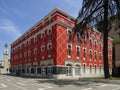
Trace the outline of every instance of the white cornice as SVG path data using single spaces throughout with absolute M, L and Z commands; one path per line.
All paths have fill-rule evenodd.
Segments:
M 71 19 L 75 20 L 75 18 L 67 13 L 63 11 L 59 8 L 56 8 L 54 9 L 47 15 L 42 19 L 39 21 L 33 26 L 29 29 L 21 36 L 12 43 L 11 45 L 14 43 L 23 36 L 29 32 L 33 29 L 37 27 L 37 25 L 38 25 L 42 22 L 47 18 L 51 17 L 51 15 L 57 11 L 63 14 L 63 15 L 67 15 L 66 16 L 71 18 Z

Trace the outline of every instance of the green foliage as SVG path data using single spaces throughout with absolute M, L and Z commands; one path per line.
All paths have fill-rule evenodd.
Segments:
M 113 42 L 113 44 L 120 43 L 120 39 L 114 39 Z

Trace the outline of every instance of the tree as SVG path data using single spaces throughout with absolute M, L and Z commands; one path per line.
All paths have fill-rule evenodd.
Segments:
M 110 77 L 109 72 L 108 57 L 108 37 L 109 27 L 112 25 L 108 24 L 110 22 L 109 17 L 113 16 L 114 15 L 120 15 L 118 14 L 120 11 L 120 0 L 83 0 L 82 7 L 80 11 L 75 23 L 75 28 L 74 26 L 73 30 L 76 34 L 78 31 L 81 35 L 82 34 L 84 33 L 84 29 L 85 31 L 88 27 L 92 29 L 93 27 L 97 29 L 101 29 L 103 33 L 103 51 L 104 67 L 104 75 L 105 79 L 109 78 Z M 120 23 L 119 24 L 120 26 Z

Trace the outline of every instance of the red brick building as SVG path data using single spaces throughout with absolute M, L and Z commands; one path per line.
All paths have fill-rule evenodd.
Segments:
M 103 38 L 102 34 L 98 31 L 94 29 L 92 30 L 86 30 L 84 35 L 76 34 L 73 40 L 73 37 L 72 39 L 73 34 L 72 29 L 74 26 L 75 18 L 71 16 L 63 11 L 57 8 L 56 8 L 36 24 L 15 41 L 11 44 L 11 61 L 10 59 L 12 73 L 14 73 L 18 72 L 22 75 L 34 75 L 44 77 L 66 78 L 71 78 L 71 77 L 75 78 L 80 77 L 85 77 L 98 76 L 103 75 Z M 108 51 L 110 69 L 111 71 L 112 63 L 112 43 L 110 38 L 109 37 L 108 44 L 109 42 Z

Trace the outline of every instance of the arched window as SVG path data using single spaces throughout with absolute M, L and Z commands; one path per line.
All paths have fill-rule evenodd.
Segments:
M 80 41 L 80 35 L 78 33 L 76 39 L 78 40 L 75 42 L 79 43 Z
M 80 65 L 76 65 L 75 68 L 75 75 L 80 75 Z
M 99 53 L 99 59 L 102 60 L 102 53 Z
M 34 57 L 38 56 L 37 55 L 37 51 L 38 50 L 34 49 Z
M 96 42 L 95 40 L 94 45 L 95 50 L 96 50 L 97 44 L 97 40 Z
M 44 32 L 42 35 L 42 43 L 44 43 Z
M 90 51 L 90 59 L 92 59 L 92 51 Z
M 94 58 L 96 61 L 97 54 L 98 53 L 94 52 Z
M 86 57 L 86 49 L 84 47 L 83 51 L 83 55 L 85 59 Z
M 51 55 L 52 48 L 51 44 L 49 44 L 48 49 L 48 55 Z
M 92 48 L 92 39 L 90 39 L 90 48 Z
M 90 65 L 90 73 L 92 73 L 92 65 Z
M 86 36 L 84 34 L 83 39 L 84 45 L 86 45 Z
M 66 74 L 67 76 L 71 76 L 72 74 L 72 65 L 71 64 L 67 64 L 66 67 Z
M 36 49 L 37 45 L 37 38 L 35 36 L 34 41 L 34 46 Z
M 68 45 L 68 56 L 71 56 L 71 45 Z
M 77 47 L 76 54 L 77 57 L 79 57 L 80 51 L 79 47 Z
M 44 56 L 44 51 L 45 51 L 43 46 L 42 49 L 42 56 Z
M 68 34 L 68 41 L 71 41 L 72 39 L 72 33 L 69 29 Z
M 52 36 L 51 30 L 49 30 L 48 33 L 48 41 L 50 41 Z

